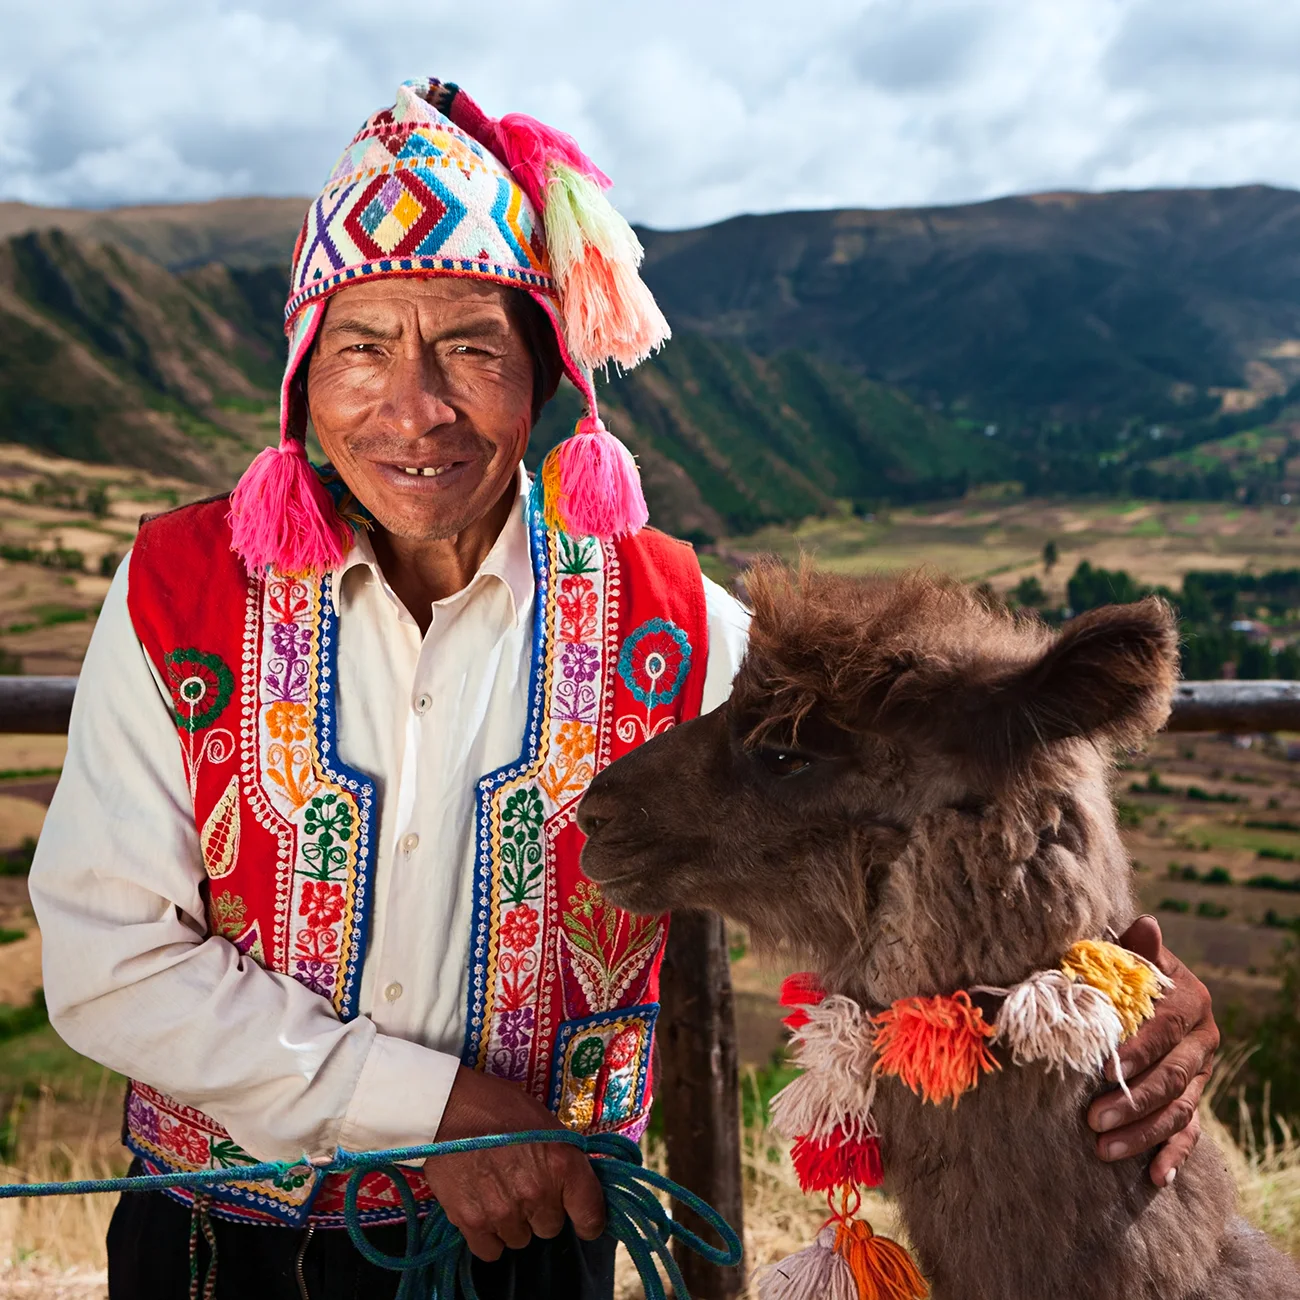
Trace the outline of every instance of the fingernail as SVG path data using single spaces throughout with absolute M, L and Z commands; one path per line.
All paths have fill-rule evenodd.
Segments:
M 1172 1186 L 1176 1180 L 1178 1170 L 1176 1167 L 1170 1169 L 1164 1179 L 1164 1186 L 1167 1188 Z
M 1125 1157 L 1128 1153 L 1128 1148 L 1126 1143 L 1122 1141 L 1113 1141 L 1106 1144 L 1103 1149 L 1106 1158 L 1112 1160 L 1117 1160 Z
M 1114 1109 L 1109 1109 L 1102 1112 L 1098 1117 L 1096 1131 L 1101 1132 L 1109 1131 L 1120 1126 L 1122 1119 L 1121 1111 Z

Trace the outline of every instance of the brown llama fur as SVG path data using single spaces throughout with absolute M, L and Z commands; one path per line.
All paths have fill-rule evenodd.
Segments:
M 1164 724 L 1176 675 L 1176 633 L 1171 611 L 1159 600 L 1092 611 L 1055 634 L 1040 623 L 988 608 L 959 584 L 923 574 L 858 581 L 768 564 L 748 575 L 754 617 L 750 646 L 727 704 L 642 746 L 598 775 L 580 809 L 586 872 L 620 905 L 639 912 L 711 907 L 748 926 L 756 942 L 818 972 L 827 988 L 878 1009 L 903 996 L 947 993 L 976 984 L 1007 986 L 1057 962 L 1073 941 L 1124 931 L 1135 913 L 1130 871 L 1107 790 L 1114 750 L 1139 741 Z M 1107 1164 L 1097 1158 L 1084 1113 L 1104 1081 L 1006 1061 L 954 1108 L 925 1105 L 894 1078 L 882 1080 L 875 1101 L 886 1171 L 935 1300 L 1233 1300 L 1300 1296 L 1300 1276 L 1289 1261 L 1235 1216 L 1233 1184 L 1218 1149 L 1203 1138 L 1167 1190 L 1151 1185 L 1145 1158 Z

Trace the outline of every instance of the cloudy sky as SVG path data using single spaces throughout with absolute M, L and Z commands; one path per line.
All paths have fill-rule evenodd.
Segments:
M 1268 182 L 1300 188 L 1300 0 L 798 0 L 389 0 L 384 5 L 302 0 L 0 0 L 0 199 L 80 206 L 314 192 L 358 124 L 408 76 L 433 75 L 459 82 L 492 114 L 523 110 L 570 131 L 615 180 L 614 200 L 632 219 L 671 229 L 740 213 L 804 207 L 920 205 L 1060 188 L 1102 189 Z

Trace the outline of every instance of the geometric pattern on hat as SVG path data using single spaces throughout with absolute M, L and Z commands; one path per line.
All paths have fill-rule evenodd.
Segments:
M 337 160 L 321 193 L 309 207 L 295 247 L 285 321 L 290 350 L 282 384 L 281 432 L 288 433 L 290 383 L 314 341 L 325 299 L 348 284 L 391 276 L 452 275 L 492 281 L 529 292 L 547 311 L 554 324 L 565 369 L 594 412 L 595 400 L 589 373 L 572 361 L 567 348 L 557 290 L 547 259 L 543 224 L 534 206 L 505 164 L 444 112 L 460 92 L 450 84 L 424 79 L 402 83 L 393 106 L 372 113 Z
M 540 221 L 529 200 L 503 163 L 417 92 L 428 89 L 427 81 L 403 84 L 395 105 L 372 114 L 339 158 L 322 193 L 308 211 L 296 253 L 286 323 L 305 305 L 350 282 L 391 274 L 427 272 L 461 274 L 553 294 Z

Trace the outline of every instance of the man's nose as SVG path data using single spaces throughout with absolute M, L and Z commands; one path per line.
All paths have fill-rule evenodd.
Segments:
M 398 432 L 407 437 L 418 438 L 439 427 L 454 423 L 457 417 L 455 409 L 447 399 L 443 377 L 438 367 L 427 358 L 413 355 L 399 359 L 390 376 L 389 401 L 392 420 Z

